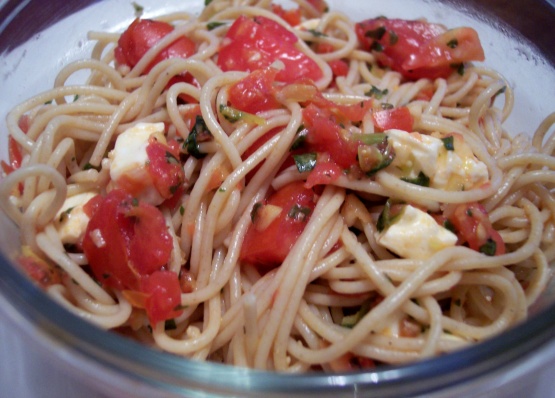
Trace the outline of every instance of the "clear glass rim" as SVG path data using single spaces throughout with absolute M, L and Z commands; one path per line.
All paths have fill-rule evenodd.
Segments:
M 190 388 L 201 390 L 207 386 L 216 391 L 240 393 L 245 396 L 260 393 L 296 393 L 305 396 L 352 396 L 353 391 L 379 396 L 391 390 L 398 394 L 408 393 L 413 394 L 424 393 L 472 380 L 517 362 L 527 355 L 539 352 L 543 346 L 555 340 L 555 302 L 528 318 L 525 323 L 518 325 L 498 336 L 455 353 L 403 366 L 390 366 L 362 372 L 338 374 L 310 374 L 297 376 L 250 370 L 212 363 L 194 361 L 158 351 L 113 333 L 104 331 L 75 316 L 54 302 L 16 269 L 4 254 L 0 252 L 0 293 L 26 322 L 38 329 L 50 339 L 59 342 L 68 350 L 80 354 L 84 357 L 131 380 L 135 380 L 169 391 L 181 393 Z M 18 36 L 17 40 L 11 40 L 15 25 L 20 24 L 23 13 L 29 10 L 30 1 L 8 1 L 0 4 L 0 32 L 0 52 L 6 51 L 30 37 Z M 32 32 L 36 33 L 61 18 L 98 1 L 94 0 L 83 0 L 68 2 L 64 0 L 52 0 L 50 4 L 59 4 L 61 11 L 53 17 L 44 17 L 35 23 Z M 551 42 L 540 42 L 533 40 L 535 33 L 531 27 L 523 23 L 517 27 L 510 21 L 504 18 L 505 22 L 533 41 L 550 62 L 555 63 L 555 53 Z M 544 0 L 533 1 L 548 21 L 555 16 L 555 10 Z M 484 9 L 479 0 L 449 0 L 465 7 Z M 546 25 L 537 22 L 536 29 Z M 516 1 L 520 8 L 527 6 Z
M 306 396 L 350 396 L 356 386 L 357 392 L 380 394 L 390 391 L 400 394 L 404 392 L 414 394 L 430 392 L 476 379 L 515 363 L 527 355 L 538 353 L 542 347 L 555 339 L 555 304 L 551 304 L 532 316 L 524 323 L 518 325 L 498 336 L 451 354 L 402 366 L 387 366 L 361 372 L 332 374 L 318 373 L 299 375 L 292 375 L 252 370 L 214 363 L 195 361 L 159 351 L 114 333 L 102 330 L 79 318 L 57 304 L 16 269 L 4 255 L 0 253 L 0 293 L 21 317 L 49 339 L 60 343 L 67 351 L 78 354 L 98 365 L 110 370 L 123 377 L 165 390 L 180 393 L 197 386 L 199 390 L 208 386 L 215 391 L 240 393 L 246 395 L 259 393 L 302 394 Z

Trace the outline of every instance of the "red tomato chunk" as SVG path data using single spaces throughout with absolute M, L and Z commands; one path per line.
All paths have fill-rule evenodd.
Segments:
M 308 78 L 315 81 L 321 78 L 323 74 L 316 62 L 294 46 L 298 40 L 296 35 L 275 21 L 261 16 L 252 19 L 241 15 L 231 26 L 224 40 L 224 44 L 219 53 L 217 64 L 223 71 L 253 71 L 266 68 L 278 60 L 284 64 L 284 68 L 275 76 L 278 81 L 291 83 L 303 78 Z
M 421 78 L 446 78 L 459 68 L 462 63 L 470 61 L 483 61 L 485 57 L 478 35 L 472 28 L 465 27 L 449 30 L 439 25 L 426 22 L 396 19 L 379 18 L 366 20 L 356 25 L 356 32 L 363 49 L 373 52 L 380 64 L 402 74 L 405 78 L 415 80 Z
M 240 254 L 240 261 L 258 266 L 260 270 L 267 271 L 278 266 L 282 263 L 305 228 L 316 205 L 317 197 L 314 191 L 304 187 L 304 182 L 299 181 L 288 184 L 270 196 L 266 202 L 257 206 L 253 210 L 253 222 L 250 226 L 244 239 Z M 263 206 L 274 206 L 281 210 L 269 225 L 261 227 L 264 210 Z
M 121 65 L 126 65 L 132 68 L 136 65 L 147 52 L 151 48 L 159 42 L 163 38 L 174 30 L 173 26 L 165 22 L 143 19 L 136 19 L 121 36 L 115 49 L 115 57 L 117 62 Z M 143 73 L 147 73 L 158 63 L 164 60 L 172 58 L 187 58 L 194 54 L 196 46 L 191 40 L 186 37 L 182 36 L 161 51 L 147 67 Z
M 95 197 L 86 206 L 85 210 L 91 217 L 83 241 L 83 249 L 95 278 L 104 285 L 121 290 L 135 291 L 146 294 L 145 305 L 149 319 L 153 323 L 176 316 L 173 310 L 180 302 L 178 277 L 174 272 L 163 270 L 170 258 L 172 247 L 172 239 L 167 229 L 163 215 L 157 208 L 147 203 L 138 201 L 121 189 L 111 190 L 106 197 Z M 168 302 L 173 304 L 170 309 Z M 164 272 L 163 276 L 158 274 Z
M 499 232 L 494 229 L 489 219 L 486 209 L 478 203 L 464 203 L 456 206 L 450 214 L 446 214 L 447 218 L 453 225 L 459 238 L 459 244 L 467 243 L 470 248 L 488 255 L 501 255 L 505 253 L 505 244 Z

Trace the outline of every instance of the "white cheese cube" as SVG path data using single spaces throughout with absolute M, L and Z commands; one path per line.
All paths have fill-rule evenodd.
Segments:
M 418 259 L 426 259 L 444 248 L 455 246 L 457 240 L 457 236 L 445 228 L 441 226 L 428 214 L 410 205 L 406 205 L 393 224 L 383 231 L 377 234 L 376 239 L 378 243 L 403 258 Z
M 91 199 L 99 193 L 96 192 L 85 192 L 67 198 L 60 210 L 57 214 L 54 223 L 63 244 L 75 244 L 80 243 L 85 233 L 89 220 L 89 218 L 83 210 L 83 206 Z
M 156 189 L 146 167 L 148 160 L 146 149 L 149 144 L 149 139 L 152 137 L 166 145 L 166 140 L 164 134 L 164 123 L 139 123 L 128 129 L 118 136 L 114 148 L 108 155 L 111 161 L 110 170 L 110 176 L 116 187 L 122 187 L 134 196 L 153 205 L 159 205 L 165 200 Z
M 400 130 L 386 130 L 389 141 L 395 150 L 396 156 L 388 170 L 401 178 L 414 179 L 422 172 L 430 179 L 430 187 L 449 191 L 466 190 L 471 189 L 488 181 L 489 177 L 487 166 L 476 158 L 469 147 L 464 141 L 463 137 L 457 134 L 453 135 L 454 145 L 454 150 L 447 150 L 442 139 L 429 135 L 414 133 L 410 133 Z
M 395 167 L 405 178 L 416 178 L 421 171 L 430 178 L 435 173 L 437 161 L 440 155 L 440 151 L 444 146 L 442 141 L 432 136 L 416 133 L 408 133 L 404 131 L 395 129 L 386 131 L 386 135 L 388 136 L 388 140 L 395 150 L 396 156 L 390 167 Z

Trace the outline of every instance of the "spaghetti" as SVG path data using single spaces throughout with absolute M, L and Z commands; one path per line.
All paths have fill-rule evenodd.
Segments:
M 502 125 L 512 110 L 513 92 L 499 72 L 471 63 L 481 58 L 470 28 L 450 30 L 428 22 L 373 19 L 357 23 L 319 1 L 297 0 L 298 8 L 287 10 L 268 1 L 213 1 L 197 17 L 184 13 L 168 14 L 154 21 L 137 19 L 124 34 L 91 32 L 88 37 L 96 42 L 91 58 L 68 65 L 58 75 L 53 88 L 18 105 L 8 115 L 11 164 L 3 163 L 6 176 L 0 184 L 0 204 L 21 229 L 23 250 L 17 261 L 61 306 L 101 327 L 116 330 L 162 350 L 196 359 L 283 372 L 346 371 L 383 363 L 399 364 L 449 352 L 496 335 L 524 319 L 551 276 L 550 264 L 555 259 L 554 138 L 547 134 L 555 120 L 552 113 L 532 136 L 510 135 Z M 430 33 L 419 48 L 440 49 L 448 65 L 419 54 L 406 61 L 397 50 L 416 23 Z M 68 78 L 83 70 L 91 71 L 87 83 L 66 86 Z

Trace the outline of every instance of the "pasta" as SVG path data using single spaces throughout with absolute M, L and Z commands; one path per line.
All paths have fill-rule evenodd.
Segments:
M 5 176 L 0 183 L 0 206 L 21 227 L 22 253 L 16 260 L 61 306 L 103 328 L 113 329 L 159 349 L 190 358 L 281 372 L 346 371 L 383 364 L 401 364 L 451 352 L 491 337 L 524 320 L 551 277 L 550 265 L 555 260 L 554 135 L 548 133 L 555 122 L 554 112 L 530 135 L 511 135 L 503 126 L 513 107 L 513 91 L 500 73 L 480 65 L 480 54 L 461 60 L 449 58 L 474 38 L 469 28 L 450 30 L 424 21 L 374 20 L 354 21 L 320 1 L 297 0 L 290 10 L 265 0 L 212 0 L 198 17 L 182 12 L 161 16 L 154 22 L 137 19 L 125 33 L 89 32 L 89 39 L 97 42 L 90 58 L 68 65 L 59 72 L 52 89 L 17 105 L 8 116 L 11 164 L 3 162 Z M 413 60 L 398 61 L 396 51 L 413 22 L 430 29 L 429 45 L 448 54 L 447 66 Z M 72 75 L 89 70 L 89 79 L 82 85 L 65 84 Z

